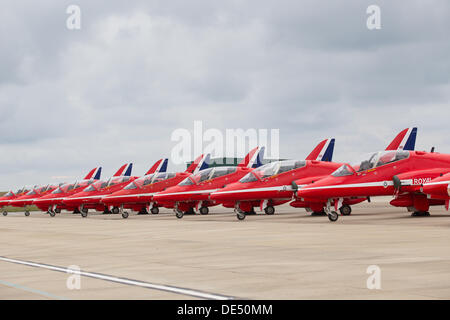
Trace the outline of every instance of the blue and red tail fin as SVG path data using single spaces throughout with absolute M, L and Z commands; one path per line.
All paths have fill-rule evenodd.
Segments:
M 93 179 L 95 180 L 99 180 L 101 176 L 102 168 L 103 167 L 98 167 L 96 171 L 93 175 Z
M 385 150 L 409 150 L 411 151 L 415 149 L 415 145 L 417 133 L 417 127 L 413 127 L 411 128 L 407 128 L 401 131 L 392 141 Z
M 132 163 L 129 163 L 122 165 L 117 172 L 113 175 L 114 177 L 119 176 L 129 176 L 131 175 L 132 167 Z
M 250 151 L 238 165 L 238 167 L 244 167 L 251 168 L 256 161 L 258 157 L 258 153 L 259 147 L 256 147 Z
M 256 161 L 253 165 L 252 168 L 256 168 L 260 167 L 263 164 L 265 149 L 264 145 L 263 147 L 261 147 L 258 153 Z
M 330 138 L 324 140 L 320 142 L 306 158 L 305 160 L 311 160 L 326 161 L 331 162 L 332 160 L 334 150 L 335 140 L 334 138 Z
M 92 178 L 98 169 L 99 168 L 93 168 L 93 169 L 89 171 L 89 172 L 84 178 L 84 180 L 88 180 Z
M 168 159 L 160 159 L 144 174 L 147 175 L 159 172 L 166 172 L 167 169 Z
M 210 154 L 205 155 L 203 154 L 202 154 L 193 161 L 191 165 L 187 168 L 186 172 L 191 173 L 196 173 L 201 170 L 205 169 L 209 167 L 210 158 Z

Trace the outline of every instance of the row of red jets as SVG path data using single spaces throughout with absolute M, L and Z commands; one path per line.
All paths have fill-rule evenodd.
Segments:
M 197 212 L 208 215 L 209 207 L 221 204 L 225 207 L 234 209 L 238 219 L 242 220 L 258 208 L 268 214 L 274 214 L 275 206 L 289 202 L 291 206 L 305 209 L 315 215 L 327 215 L 332 222 L 338 219 L 338 210 L 343 215 L 351 215 L 351 206 L 369 199 L 373 196 L 390 195 L 394 197 L 390 204 L 394 206 L 405 207 L 415 215 L 428 215 L 429 205 L 445 205 L 448 211 L 450 190 L 450 156 L 432 152 L 414 151 L 417 128 L 409 128 L 400 132 L 384 151 L 374 152 L 351 164 L 332 162 L 335 139 L 327 139 L 320 142 L 304 160 L 291 160 L 277 161 L 262 165 L 264 148 L 256 148 L 250 151 L 238 166 L 208 168 L 209 155 L 201 155 L 183 172 L 174 173 L 166 172 L 168 159 L 159 159 L 143 177 L 131 176 L 132 164 L 125 164 L 107 181 L 100 180 L 101 168 L 93 168 L 83 180 L 72 183 L 35 187 L 30 190 L 22 189 L 15 193 L 11 191 L 0 198 L 0 207 L 8 205 L 25 208 L 25 215 L 29 215 L 26 207 L 33 204 L 53 217 L 63 209 L 86 216 L 89 209 L 111 213 L 121 213 L 124 218 L 128 217 L 127 208 L 143 214 L 158 214 L 160 207 L 172 208 L 178 218 Z

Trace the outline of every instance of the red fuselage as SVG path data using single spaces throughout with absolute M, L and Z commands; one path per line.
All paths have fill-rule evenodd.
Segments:
M 71 184 L 67 184 L 60 187 L 50 193 L 43 196 L 33 201 L 33 204 L 37 206 L 41 211 L 46 211 L 53 207 L 59 209 L 69 209 L 63 202 L 64 199 L 70 196 L 80 192 L 88 186 L 98 180 L 84 180 L 82 181 Z
M 151 203 L 155 207 L 161 206 L 156 202 L 155 203 L 154 195 L 159 192 L 176 185 L 190 175 L 190 173 L 184 172 L 178 173 L 159 173 L 147 175 L 135 180 L 124 188 L 111 194 L 102 197 L 101 202 L 108 207 L 122 207 L 138 211 L 148 207 Z
M 288 202 L 291 200 L 296 189 L 296 184 L 299 186 L 307 184 L 319 179 L 329 174 L 337 169 L 341 165 L 336 163 L 312 160 L 302 161 L 289 160 L 267 165 L 256 169 L 246 177 L 240 181 L 228 185 L 224 188 L 211 194 L 211 200 L 222 203 L 226 207 L 236 207 L 237 204 L 241 210 L 248 212 L 254 207 L 260 206 L 262 202 L 266 201 L 268 205 L 273 206 Z M 269 166 L 273 167 L 271 170 Z
M 31 190 L 26 194 L 9 201 L 9 205 L 15 207 L 24 207 L 32 205 L 34 201 L 35 200 L 50 193 L 58 187 L 56 186 L 47 186 L 45 187 L 36 188 L 32 190 Z
M 210 199 L 210 194 L 229 184 L 237 181 L 253 170 L 252 168 L 242 167 L 216 167 L 202 170 L 197 173 L 190 176 L 181 183 L 155 195 L 153 199 L 167 208 L 177 208 L 182 211 L 186 211 L 195 207 L 200 204 L 203 207 L 207 207 L 217 205 L 218 203 Z
M 450 171 L 450 155 L 417 151 L 386 151 L 373 154 L 370 158 L 354 165 L 344 165 L 334 173 L 310 185 L 304 186 L 297 191 L 297 198 L 303 200 L 323 203 L 330 199 L 336 199 L 350 197 L 360 197 L 397 195 L 396 199 L 391 201 L 391 205 L 405 207 L 414 207 L 418 210 L 426 211 L 430 205 L 443 204 L 440 200 L 427 199 L 422 186 L 432 182 Z
M 98 181 L 81 191 L 63 199 L 62 202 L 68 210 L 73 210 L 78 209 L 82 207 L 86 209 L 94 209 L 100 211 L 107 209 L 101 200 L 104 196 L 111 194 L 123 188 L 138 177 L 118 176 L 119 177 L 114 177 L 107 181 Z

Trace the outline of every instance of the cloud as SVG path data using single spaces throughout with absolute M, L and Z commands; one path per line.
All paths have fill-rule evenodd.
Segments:
M 0 189 L 49 182 L 60 176 L 81 177 L 92 167 L 104 165 L 104 176 L 111 175 L 123 162 L 134 161 L 137 175 L 146 171 L 154 161 L 169 154 L 175 143 L 169 140 L 171 133 L 178 128 L 193 129 L 193 120 L 203 120 L 205 129 L 250 128 L 280 128 L 281 158 L 304 158 L 320 139 L 331 136 L 337 139 L 335 152 L 337 161 L 348 161 L 359 153 L 384 148 L 398 130 L 415 125 L 419 126 L 418 148 L 428 149 L 433 145 L 443 152 L 450 148 L 446 135 L 450 89 L 450 45 L 447 34 L 450 29 L 450 4 L 446 0 L 401 2 L 375 1 L 318 2 L 314 1 L 184 1 L 78 1 L 82 14 L 82 30 L 72 31 L 65 28 L 66 8 L 72 1 L 43 1 L 37 6 L 31 1 L 5 1 L 0 14 L 2 22 L 0 52 L 0 122 L 1 128 Z M 366 28 L 366 6 L 375 3 L 381 7 L 382 30 L 370 31 Z M 183 169 L 172 164 L 171 169 Z

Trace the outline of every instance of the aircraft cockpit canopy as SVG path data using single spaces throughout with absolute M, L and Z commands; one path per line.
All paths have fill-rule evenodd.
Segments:
M 346 164 L 343 165 L 335 171 L 332 175 L 336 177 L 342 176 L 351 175 L 355 172 L 361 172 L 376 168 L 384 165 L 402 160 L 408 158 L 410 154 L 408 151 L 402 150 L 389 150 L 387 151 L 383 151 L 367 154 L 361 157 L 361 159 L 351 163 L 350 165 Z M 352 170 L 348 167 L 351 166 Z
M 272 177 L 285 172 L 303 167 L 306 165 L 306 161 L 298 160 L 284 160 L 282 161 L 277 161 L 269 163 L 257 168 L 250 172 L 239 181 L 242 183 L 256 181 L 259 179 L 261 180 L 267 178 Z

